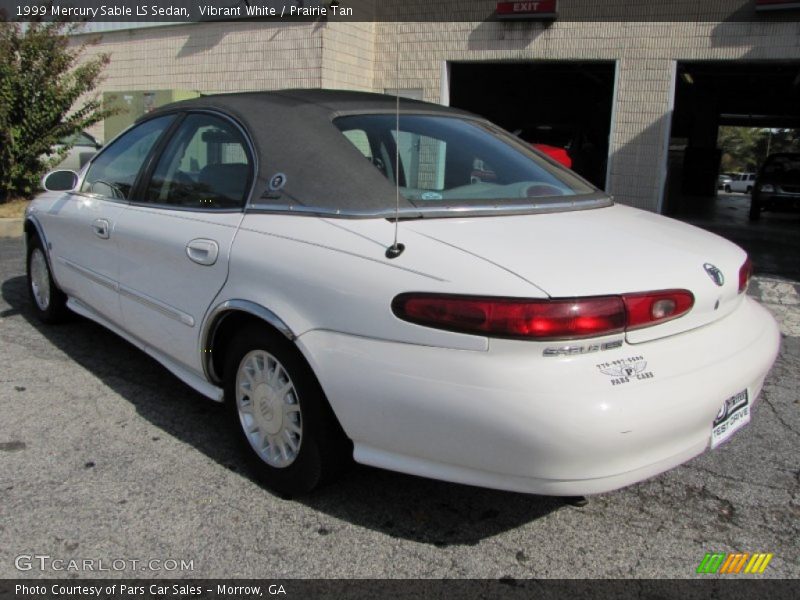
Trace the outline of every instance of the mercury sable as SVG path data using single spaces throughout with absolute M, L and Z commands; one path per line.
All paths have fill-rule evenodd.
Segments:
M 604 492 L 651 477 L 721 444 L 746 423 L 779 347 L 779 330 L 769 313 L 745 294 L 751 267 L 744 250 L 714 235 L 657 215 L 618 204 L 583 179 L 480 117 L 435 105 L 363 93 L 297 90 L 210 96 L 169 105 L 146 115 L 104 148 L 79 173 L 50 173 L 26 216 L 28 282 L 34 310 L 44 322 L 57 322 L 69 309 L 103 325 L 144 350 L 199 393 L 226 404 L 247 456 L 268 486 L 286 493 L 304 492 L 333 477 L 350 461 L 453 482 L 533 493 L 575 495 Z

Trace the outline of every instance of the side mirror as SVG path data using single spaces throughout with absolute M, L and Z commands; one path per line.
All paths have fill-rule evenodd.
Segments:
M 78 181 L 78 174 L 71 170 L 56 170 L 48 173 L 44 176 L 41 183 L 43 188 L 47 191 L 68 191 L 74 189 Z

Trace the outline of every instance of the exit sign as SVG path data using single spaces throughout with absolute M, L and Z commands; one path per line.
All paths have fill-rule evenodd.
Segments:
M 531 1 L 518 1 L 514 2 L 504 1 L 498 1 L 496 5 L 496 14 L 497 18 L 502 19 L 540 20 L 555 20 L 558 16 L 557 6 L 558 4 L 557 0 L 533 0 Z

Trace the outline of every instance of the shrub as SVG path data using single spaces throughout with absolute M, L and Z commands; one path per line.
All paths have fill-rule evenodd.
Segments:
M 106 53 L 87 60 L 81 60 L 86 48 L 97 40 L 76 44 L 70 34 L 78 32 L 82 24 L 59 22 L 32 22 L 23 24 L 0 20 L 0 200 L 16 196 L 28 197 L 37 191 L 40 179 L 44 172 L 62 160 L 69 148 L 65 146 L 53 154 L 53 148 L 59 142 L 104 119 L 111 111 L 104 109 L 98 96 L 90 94 L 101 80 L 101 74 L 110 59 Z

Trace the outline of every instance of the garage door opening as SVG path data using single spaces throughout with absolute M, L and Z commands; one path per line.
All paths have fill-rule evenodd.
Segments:
M 450 68 L 450 105 L 479 114 L 535 145 L 557 159 L 570 163 L 573 169 L 600 188 L 605 189 L 615 81 L 615 63 L 611 61 L 541 61 L 533 62 L 451 63 Z
M 678 63 L 676 72 L 675 99 L 670 145 L 668 176 L 667 212 L 680 216 L 710 209 L 718 192 L 726 190 L 722 175 L 733 176 L 733 191 L 749 194 L 754 176 L 770 152 L 779 150 L 785 146 L 785 138 L 791 138 L 800 127 L 800 61 L 699 61 Z M 752 143 L 752 152 L 738 146 L 744 143 Z

